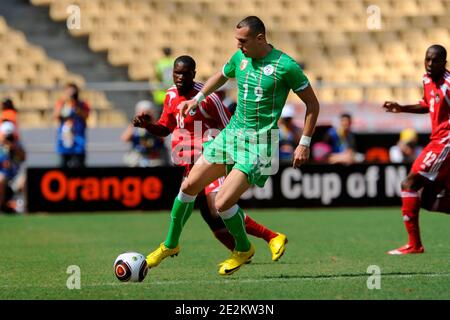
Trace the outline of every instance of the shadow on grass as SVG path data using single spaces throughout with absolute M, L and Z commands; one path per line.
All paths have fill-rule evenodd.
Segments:
M 366 278 L 372 274 L 366 273 L 350 273 L 348 274 L 335 274 L 313 275 L 290 275 L 268 276 L 264 276 L 263 279 L 322 279 L 341 278 L 345 279 L 346 278 L 359 278 L 363 277 Z M 382 273 L 381 276 L 383 277 L 387 276 L 396 277 L 402 277 L 425 276 L 431 277 L 436 276 L 450 276 L 450 273 L 440 273 L 418 272 L 411 272 L 407 273 L 397 272 L 392 272 L 390 273 Z

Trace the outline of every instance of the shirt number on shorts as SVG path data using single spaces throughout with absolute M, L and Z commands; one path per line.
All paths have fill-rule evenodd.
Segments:
M 263 91 L 262 87 L 258 86 L 254 88 L 254 93 L 256 97 L 255 102 L 259 102 L 262 99 L 263 95 Z M 247 98 L 248 92 L 248 84 L 246 83 L 243 84 L 244 90 L 244 100 L 248 99 Z
M 430 167 L 433 163 L 436 160 L 437 156 L 434 152 L 430 151 L 426 154 L 426 155 L 423 161 L 423 163 L 427 166 L 425 167 Z

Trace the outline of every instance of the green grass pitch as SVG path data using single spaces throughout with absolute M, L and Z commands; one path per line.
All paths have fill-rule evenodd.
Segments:
M 450 299 L 450 217 L 444 214 L 421 212 L 421 227 L 426 254 L 390 257 L 384 252 L 406 243 L 406 236 L 399 208 L 360 208 L 356 209 L 290 209 L 250 210 L 249 214 L 255 219 L 275 230 L 286 233 L 289 239 L 286 253 L 279 262 L 272 262 L 268 246 L 262 239 L 250 238 L 257 247 L 253 262 L 229 277 L 219 277 L 217 264 L 230 256 L 228 252 L 214 237 L 196 211 L 185 227 L 181 242 L 182 250 L 177 258 L 169 258 L 158 267 L 149 271 L 143 283 L 121 283 L 114 277 L 112 264 L 118 254 L 128 251 L 135 251 L 146 254 L 165 238 L 169 217 L 167 212 L 153 214 L 143 213 L 87 214 L 0 216 L 0 299 L 249 299 L 253 300 L 264 299 Z M 81 290 L 70 290 L 65 286 L 69 276 L 66 272 L 69 265 L 78 265 L 81 270 Z M 367 268 L 371 265 L 378 265 L 381 271 L 381 288 L 369 290 L 367 286 L 368 277 Z

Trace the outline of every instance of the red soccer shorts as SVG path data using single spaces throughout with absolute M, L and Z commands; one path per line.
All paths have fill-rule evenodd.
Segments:
M 211 183 L 207 186 L 204 189 L 200 194 L 201 195 L 207 195 L 210 193 L 214 192 L 218 192 L 221 186 L 222 186 L 225 179 L 225 177 L 221 177 Z M 185 165 L 184 178 L 186 178 L 191 170 L 193 165 Z
M 422 175 L 431 181 L 444 184 L 448 189 L 450 186 L 450 135 L 447 139 L 433 140 L 427 145 L 414 162 L 411 171 Z

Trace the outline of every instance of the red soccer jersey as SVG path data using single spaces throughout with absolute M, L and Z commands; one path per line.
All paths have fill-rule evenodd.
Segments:
M 228 123 L 231 116 L 229 112 L 215 93 L 209 95 L 200 105 L 196 110 L 185 117 L 182 116 L 178 106 L 182 101 L 190 100 L 200 91 L 203 86 L 201 83 L 195 83 L 193 90 L 186 96 L 180 96 L 175 85 L 167 90 L 163 111 L 158 123 L 168 128 L 172 133 L 172 159 L 175 165 L 188 165 L 193 164 L 200 154 L 202 150 L 202 144 L 216 136 Z
M 434 83 L 426 73 L 423 78 L 424 96 L 419 103 L 423 106 L 429 108 L 432 130 L 430 138 L 431 140 L 438 139 L 443 139 L 448 137 L 450 133 L 450 73 L 446 71 L 443 78 L 437 83 Z

